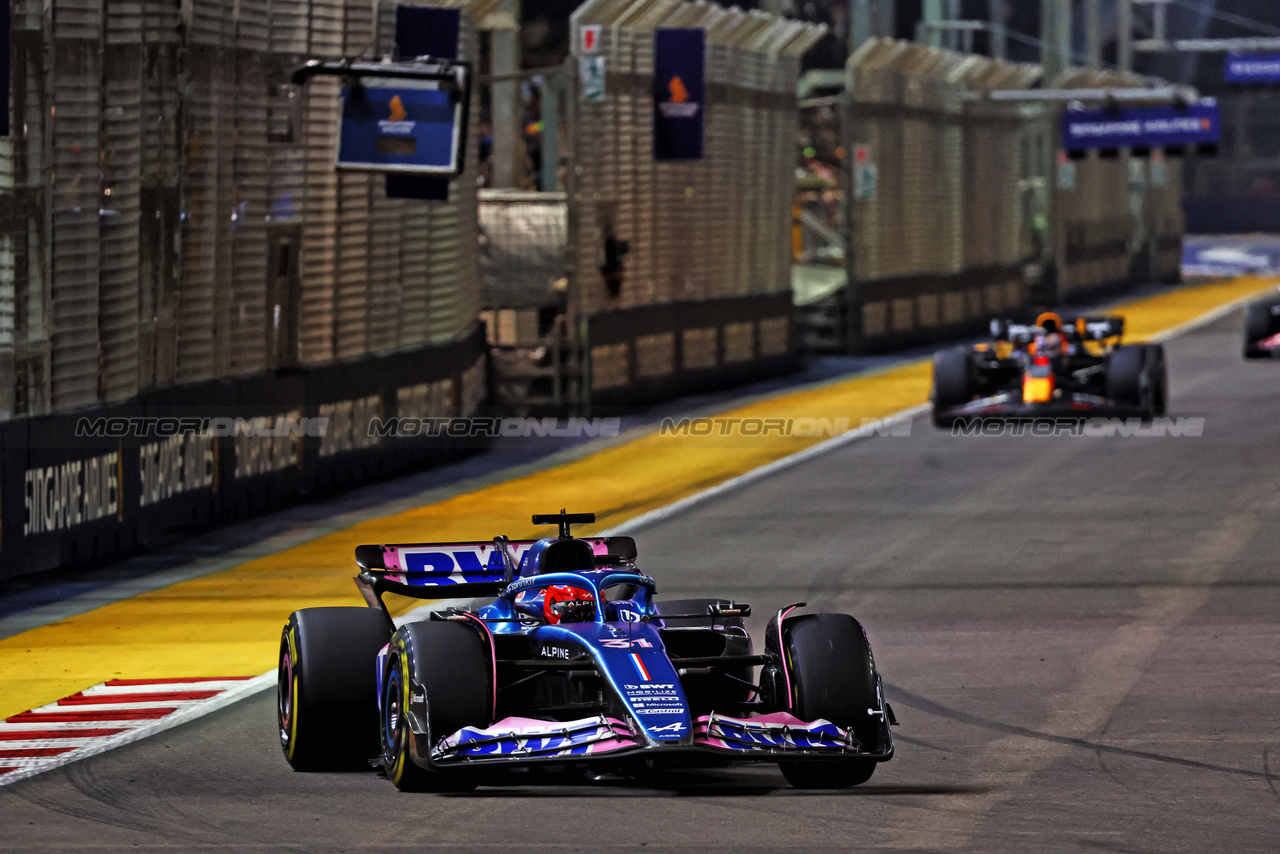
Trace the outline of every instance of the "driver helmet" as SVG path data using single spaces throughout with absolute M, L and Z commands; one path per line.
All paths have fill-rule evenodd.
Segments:
M 1060 316 L 1052 312 L 1046 312 L 1037 319 L 1037 325 L 1043 331 L 1036 341 L 1035 352 L 1037 356 L 1056 357 L 1062 354 L 1064 341 L 1061 331 L 1062 323 Z
M 546 590 L 543 604 L 544 616 L 548 624 L 588 622 L 594 618 L 595 610 L 595 598 L 590 590 L 570 585 L 551 585 Z

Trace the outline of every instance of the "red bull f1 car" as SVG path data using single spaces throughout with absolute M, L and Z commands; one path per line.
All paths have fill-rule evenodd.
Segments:
M 372 763 L 401 790 L 454 791 L 526 778 L 536 768 L 649 777 L 665 768 L 775 762 L 791 785 L 804 788 L 841 788 L 863 783 L 895 752 L 890 727 L 895 723 L 864 629 L 854 617 L 833 613 L 801 613 L 802 602 L 779 609 L 768 624 L 761 653 L 743 626 L 751 606 L 724 599 L 661 600 L 654 579 L 637 568 L 635 541 L 629 537 L 573 538 L 569 525 L 594 521 L 594 514 L 534 515 L 534 524 L 557 524 L 560 535 L 527 542 L 493 541 L 359 546 L 357 585 L 370 607 L 308 608 L 291 614 L 280 643 L 277 702 L 280 742 L 287 761 L 297 770 L 320 770 Z M 430 600 L 492 599 L 478 608 L 434 606 L 426 618 L 396 627 L 382 599 L 386 592 Z
M 1243 354 L 1246 359 L 1271 358 L 1280 353 L 1280 292 L 1266 299 L 1252 303 L 1246 307 Z
M 939 352 L 934 356 L 932 403 L 934 424 L 947 429 L 958 422 L 994 419 L 1076 419 L 1098 416 L 1153 418 L 1166 412 L 1167 384 L 1164 350 L 1159 344 L 1121 345 L 1125 321 L 1119 317 L 1081 317 L 1065 323 L 1055 312 L 1043 313 L 1032 326 L 1001 320 L 991 321 L 991 340 L 966 348 L 957 348 Z

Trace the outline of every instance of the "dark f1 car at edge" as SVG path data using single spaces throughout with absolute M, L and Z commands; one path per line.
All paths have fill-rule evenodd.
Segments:
M 892 716 L 865 632 L 857 619 L 841 613 L 798 614 L 803 602 L 780 609 L 767 626 L 763 653 L 756 653 L 743 623 L 751 606 L 720 599 L 662 601 L 653 578 L 636 570 L 636 545 L 631 537 L 574 538 L 569 525 L 594 521 L 594 514 L 565 514 L 533 516 L 534 524 L 559 524 L 559 536 L 537 540 L 359 546 L 357 584 L 370 607 L 309 608 L 292 613 L 282 633 L 278 675 L 278 732 L 286 759 L 296 770 L 324 770 L 368 763 L 381 768 L 400 790 L 459 791 L 484 783 L 512 782 L 511 771 L 539 766 L 650 776 L 663 768 L 775 762 L 792 785 L 804 788 L 838 788 L 861 784 L 893 753 Z M 381 597 L 388 592 L 429 600 L 496 597 L 473 610 L 441 606 L 425 619 L 395 627 Z
M 1246 307 L 1243 352 L 1245 359 L 1271 358 L 1280 353 L 1280 291 L 1262 300 L 1250 304 Z
M 933 359 L 933 421 L 943 429 L 961 421 L 996 419 L 1076 419 L 1094 416 L 1137 417 L 1148 420 L 1166 413 L 1167 383 L 1164 349 L 1158 344 L 1121 345 L 1125 321 L 1120 317 L 1081 317 L 1065 323 L 1055 312 L 1043 313 L 1033 325 L 1020 325 L 1004 320 L 991 321 L 991 341 L 938 352 Z

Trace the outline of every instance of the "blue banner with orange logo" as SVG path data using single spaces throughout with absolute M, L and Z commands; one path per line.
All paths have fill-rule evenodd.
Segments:
M 655 30 L 653 91 L 654 107 L 654 156 L 656 160 L 698 160 L 703 158 L 705 33 L 702 29 L 659 28 Z
M 455 174 L 459 167 L 461 106 L 457 97 L 432 83 L 410 80 L 381 80 L 366 77 L 361 86 L 342 87 L 343 109 L 340 133 L 338 168 L 375 171 L 429 174 Z

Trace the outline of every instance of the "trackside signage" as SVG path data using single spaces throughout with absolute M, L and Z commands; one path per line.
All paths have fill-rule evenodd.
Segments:
M 438 59 L 457 59 L 461 26 L 461 10 L 401 4 L 395 6 L 395 48 L 397 56 L 403 59 L 426 56 Z M 449 201 L 449 182 L 447 176 L 426 174 L 407 174 L 397 171 L 388 171 L 385 176 L 385 188 L 388 198 L 412 198 L 426 200 Z M 464 122 L 459 127 L 460 135 L 465 136 L 466 127 Z M 463 139 L 459 157 L 465 157 L 465 143 Z
M 24 536 L 60 531 L 89 522 L 115 515 L 120 511 L 121 458 L 118 450 L 82 459 L 71 460 L 57 465 L 28 469 L 24 475 L 25 509 Z
M 1184 107 L 1172 106 L 1138 107 L 1118 110 L 1100 109 L 1066 110 L 1062 118 L 1063 148 L 1070 151 L 1132 147 L 1149 148 L 1196 145 L 1216 145 L 1220 139 L 1220 116 L 1217 101 L 1206 100 Z
M 338 169 L 348 169 L 447 175 L 457 173 L 460 167 L 461 117 L 462 106 L 458 99 L 431 82 L 406 80 L 387 81 L 365 78 L 359 86 L 342 87 L 343 106 L 338 159 Z
M 1226 55 L 1224 75 L 1225 81 L 1229 83 L 1245 84 L 1250 83 L 1280 83 L 1280 54 L 1252 54 L 1230 53 Z
M 144 507 L 195 490 L 213 487 L 215 483 L 216 461 L 216 440 L 212 435 L 188 433 L 142 444 L 139 452 L 140 478 L 139 506 Z
M 656 160 L 699 160 L 703 158 L 705 32 L 700 29 L 657 28 L 654 33 L 654 75 L 653 79 L 654 121 L 654 156 Z

